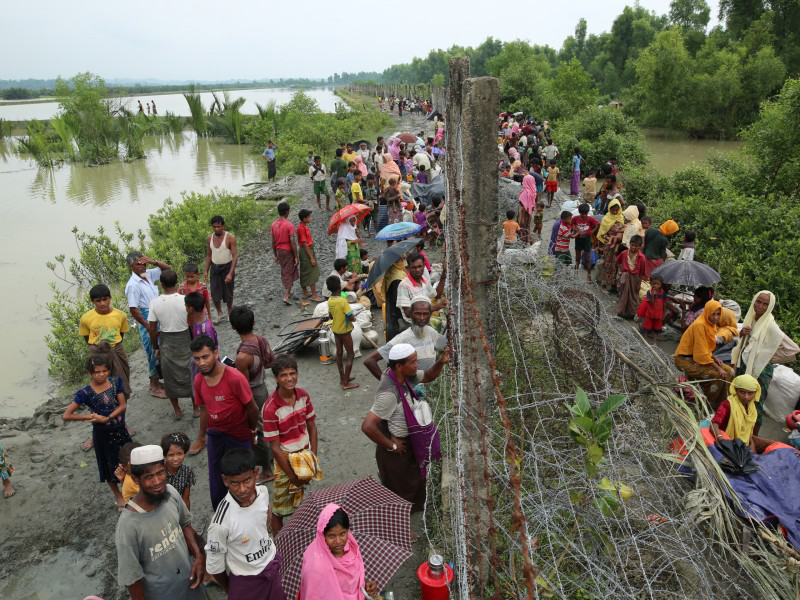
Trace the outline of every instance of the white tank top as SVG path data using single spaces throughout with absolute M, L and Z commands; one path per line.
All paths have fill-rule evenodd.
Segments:
M 212 263 L 219 265 L 230 263 L 232 260 L 232 254 L 230 249 L 226 243 L 228 232 L 226 231 L 218 248 L 214 246 L 213 242 L 214 238 L 213 233 L 209 240 L 211 251 L 211 255 Z

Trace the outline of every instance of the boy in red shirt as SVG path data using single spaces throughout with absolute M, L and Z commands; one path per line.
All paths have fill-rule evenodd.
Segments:
M 277 385 L 276 389 L 267 400 L 262 410 L 264 439 L 272 446 L 274 461 L 273 505 L 271 519 L 271 531 L 276 534 L 282 527 L 283 519 L 293 514 L 302 501 L 306 485 L 313 479 L 322 480 L 322 472 L 317 461 L 318 435 L 315 421 L 316 416 L 308 393 L 297 386 L 298 375 L 296 359 L 290 354 L 281 354 L 276 356 L 272 364 L 272 369 Z
M 195 453 L 206 443 L 208 455 L 209 486 L 212 506 L 214 510 L 227 493 L 222 477 L 221 466 L 222 456 L 229 450 L 236 448 L 245 448 L 251 451 L 256 437 L 259 414 L 258 407 L 254 399 L 247 379 L 237 369 L 219 363 L 218 350 L 213 340 L 208 335 L 200 335 L 191 340 L 190 347 L 194 362 L 200 372 L 194 379 L 194 401 L 200 408 L 200 430 L 198 439 L 188 453 Z
M 591 277 L 592 265 L 591 260 L 592 242 L 592 238 L 596 233 L 599 228 L 600 223 L 594 217 L 589 216 L 590 208 L 588 204 L 584 203 L 578 206 L 579 216 L 572 218 L 572 231 L 575 238 L 575 248 L 576 262 L 575 269 L 579 270 L 583 258 L 584 266 L 587 272 L 587 283 L 591 283 Z

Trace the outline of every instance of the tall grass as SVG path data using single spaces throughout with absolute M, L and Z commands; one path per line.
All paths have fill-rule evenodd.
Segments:
M 200 95 L 191 90 L 190 92 L 183 94 L 183 95 L 187 102 L 191 113 L 191 120 L 193 128 L 198 135 L 205 135 L 207 131 L 206 113 L 203 107 Z
M 144 136 L 152 129 L 158 126 L 158 118 L 148 119 L 144 114 L 134 114 L 133 112 L 125 110 L 122 114 L 118 121 L 120 126 L 122 142 L 125 148 L 125 157 L 128 161 L 143 158 L 145 157 L 143 140 Z
M 175 134 L 183 131 L 184 124 L 182 118 L 168 111 L 163 117 L 163 122 L 165 123 L 167 131 Z
M 18 149 L 22 153 L 31 155 L 40 166 L 51 167 L 57 160 L 51 151 L 51 146 L 46 136 L 44 127 L 40 121 L 31 120 L 26 123 L 27 135 L 19 140 L 18 145 Z
M 0 140 L 7 136 L 11 135 L 11 123 L 6 120 L 0 117 Z

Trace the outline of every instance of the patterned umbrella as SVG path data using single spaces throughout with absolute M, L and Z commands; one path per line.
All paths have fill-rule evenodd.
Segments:
M 664 282 L 674 285 L 682 285 L 690 287 L 703 286 L 709 286 L 721 281 L 720 275 L 712 268 L 706 264 L 694 261 L 680 260 L 665 263 L 652 271 L 652 275 L 659 275 L 663 278 Z
M 365 567 L 366 580 L 377 580 L 379 590 L 383 588 L 402 564 L 411 556 L 410 520 L 411 504 L 381 485 L 370 477 L 326 488 L 310 493 L 276 536 L 275 543 L 282 560 L 281 569 L 281 578 L 287 600 L 297 598 L 300 585 L 303 553 L 316 536 L 317 520 L 323 508 L 330 503 L 339 504 L 348 514 L 352 533 L 359 545 Z
M 359 224 L 371 210 L 368 205 L 359 203 L 354 203 L 346 206 L 335 213 L 332 216 L 329 223 L 328 234 L 330 235 L 337 232 L 340 225 L 351 217 L 356 216 Z
M 421 225 L 411 222 L 398 222 L 386 226 L 379 231 L 375 238 L 378 241 L 401 240 L 409 237 L 417 233 L 423 229 L 425 225 Z

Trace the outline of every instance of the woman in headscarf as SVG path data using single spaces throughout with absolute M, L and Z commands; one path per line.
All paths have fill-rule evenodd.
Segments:
M 755 378 L 747 374 L 737 376 L 730 384 L 728 397 L 721 402 L 711 422 L 711 428 L 716 440 L 723 439 L 722 432 L 723 430 L 731 440 L 738 438 L 748 445 L 753 453 L 757 452 L 754 439 L 757 430 L 757 419 L 762 411 L 758 411 L 762 392 L 761 387 Z
M 674 356 L 674 363 L 677 368 L 683 371 L 689 381 L 702 381 L 700 385 L 712 408 L 716 410 L 724 398 L 727 384 L 733 378 L 733 370 L 713 355 L 716 346 L 718 325 L 722 311 L 722 305 L 717 301 L 712 299 L 707 302 L 703 312 L 689 327 L 682 336 Z
M 621 244 L 627 248 L 629 248 L 630 240 L 634 235 L 638 235 L 643 238 L 645 232 L 641 227 L 641 223 L 639 219 L 639 208 L 635 205 L 630 205 L 623 211 L 623 215 L 625 222 L 625 226 Z
M 603 264 L 600 276 L 600 285 L 611 293 L 616 293 L 616 274 L 617 266 L 616 262 L 617 252 L 622 236 L 624 220 L 619 199 L 614 198 L 608 205 L 608 212 L 603 216 L 597 235 L 597 240 L 603 244 Z
M 325 506 L 318 517 L 316 537 L 304 551 L 301 571 L 300 600 L 365 600 L 362 588 L 373 598 L 377 593 L 377 582 L 365 580 L 365 569 L 359 546 L 350 530 L 349 516 L 342 508 L 332 503 Z
M 337 235 L 336 252 L 336 258 L 346 258 L 348 265 L 348 270 L 352 273 L 362 273 L 362 267 L 360 257 L 360 247 L 359 245 L 362 241 L 358 236 L 356 229 L 357 225 L 357 221 L 356 217 L 352 217 L 340 224 Z
M 765 401 L 758 408 L 758 416 L 754 433 L 758 433 L 763 417 L 763 408 L 774 371 L 773 358 L 786 337 L 772 315 L 777 297 L 769 290 L 762 290 L 755 295 L 745 317 L 738 342 L 732 353 L 732 363 L 737 375 L 748 375 L 756 378 Z
M 390 154 L 384 152 L 383 157 L 383 164 L 380 171 L 381 188 L 385 190 L 388 185 L 390 179 L 394 179 L 399 181 L 401 177 L 401 171 L 399 165 L 394 160 Z
M 520 237 L 524 245 L 531 245 L 532 239 L 530 224 L 537 197 L 535 180 L 532 175 L 526 175 L 522 181 L 522 191 L 519 197 L 518 221 L 520 228 Z
M 640 303 L 639 296 L 644 269 L 644 260 L 641 250 L 642 241 L 639 235 L 630 238 L 630 247 L 622 251 L 617 257 L 616 261 L 617 267 L 620 272 L 619 296 L 616 308 L 617 316 L 627 319 L 633 319 Z
M 363 160 L 362 156 L 357 155 L 354 160 L 357 169 L 361 172 L 365 181 L 368 174 L 368 170 L 366 165 Z
M 644 247 L 644 253 L 646 261 L 645 266 L 645 274 L 648 279 L 653 270 L 665 262 L 667 248 L 669 244 L 669 238 L 675 234 L 679 229 L 678 224 L 673 220 L 667 220 L 657 229 L 652 227 L 648 228 L 645 234 Z
M 399 160 L 399 154 L 401 149 L 401 141 L 397 138 L 391 138 L 388 142 L 388 148 L 391 159 L 395 161 Z M 384 158 L 385 161 L 385 155 Z

